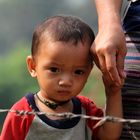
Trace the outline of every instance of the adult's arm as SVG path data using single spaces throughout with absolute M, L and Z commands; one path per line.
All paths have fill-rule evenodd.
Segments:
M 91 52 L 93 53 L 95 60 L 96 65 L 99 67 L 103 74 L 104 75 L 106 75 L 111 78 L 110 79 L 109 81 L 120 85 L 121 83 L 121 79 L 125 77 L 124 72 L 124 60 L 126 53 L 125 38 L 121 23 L 120 10 L 121 10 L 122 0 L 95 0 L 96 10 L 97 8 L 98 20 L 98 33 L 94 42 L 91 48 Z

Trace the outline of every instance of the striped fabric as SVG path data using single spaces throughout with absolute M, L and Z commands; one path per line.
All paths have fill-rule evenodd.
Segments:
M 124 118 L 129 119 L 139 119 L 140 121 L 140 1 L 136 1 L 138 2 L 132 3 L 124 20 L 124 24 L 123 26 L 125 31 L 126 37 L 127 48 L 128 50 L 125 61 L 125 69 L 127 76 L 124 86 L 122 90 L 123 109 L 124 111 Z M 126 123 L 128 124 L 124 124 L 124 126 L 121 138 L 119 139 L 122 140 L 140 140 L 140 123 L 130 124 Z

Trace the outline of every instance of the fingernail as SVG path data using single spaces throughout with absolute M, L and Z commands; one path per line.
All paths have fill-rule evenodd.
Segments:
M 122 77 L 125 78 L 126 78 L 126 72 L 124 70 L 122 73 Z
M 126 78 L 126 74 L 125 71 L 121 71 L 121 76 L 122 78 Z
M 119 82 L 115 82 L 116 87 L 117 86 L 120 86 L 122 84 Z
M 120 86 L 122 83 L 121 78 L 120 76 L 117 82 L 116 81 L 116 86 Z

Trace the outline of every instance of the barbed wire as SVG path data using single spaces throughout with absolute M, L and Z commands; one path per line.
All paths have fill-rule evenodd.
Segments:
M 127 119 L 111 116 L 106 116 L 102 117 L 90 116 L 82 114 L 75 114 L 70 112 L 58 113 L 49 113 L 37 111 L 20 110 L 6 109 L 0 109 L 0 113 L 8 112 L 15 113 L 18 115 L 24 116 L 25 115 L 43 115 L 50 116 L 61 117 L 65 118 L 70 119 L 78 117 L 85 119 L 97 120 L 101 120 L 113 122 L 116 123 L 114 122 L 121 123 L 140 123 L 140 120 L 132 119 Z
M 98 117 L 94 116 L 90 116 L 82 114 L 75 114 L 70 112 L 58 113 L 49 113 L 37 111 L 20 110 L 7 109 L 0 109 L 0 113 L 4 113 L 8 112 L 15 113 L 20 116 L 29 115 L 45 115 L 49 117 L 50 116 L 56 117 L 60 117 L 68 119 L 76 118 L 79 117 L 83 119 L 89 119 L 94 120 L 99 122 L 94 126 L 94 129 L 102 125 L 106 122 L 121 123 L 130 123 L 128 124 L 132 123 L 130 124 L 135 123 L 140 123 L 140 120 L 132 119 L 126 119 L 118 117 L 110 116 Z M 136 137 L 135 133 L 133 131 L 129 131 L 129 133 L 133 136 L 134 140 L 140 140 L 140 139 Z M 130 130 L 129 126 L 127 124 L 127 128 Z

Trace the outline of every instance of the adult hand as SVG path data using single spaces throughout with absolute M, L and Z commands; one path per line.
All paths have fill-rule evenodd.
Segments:
M 124 60 L 126 53 L 126 49 L 125 38 L 124 33 L 120 24 L 111 23 L 104 26 L 104 28 L 100 29 L 99 30 L 99 31 L 96 38 L 95 39 L 94 43 L 92 44 L 91 51 L 93 53 L 94 59 L 96 64 L 102 72 L 104 76 L 106 76 L 110 78 L 109 82 L 112 82 L 118 85 L 122 84 L 121 80 L 125 78 L 124 69 Z

